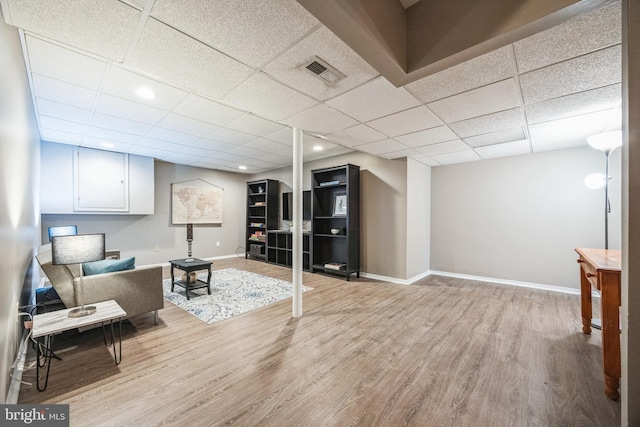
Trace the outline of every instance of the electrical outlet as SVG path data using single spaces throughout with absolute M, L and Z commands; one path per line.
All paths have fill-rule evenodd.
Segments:
M 154 245 L 154 252 L 158 252 L 160 249 L 158 244 Z
M 217 247 L 221 246 L 220 245 L 220 241 L 217 241 L 216 244 Z

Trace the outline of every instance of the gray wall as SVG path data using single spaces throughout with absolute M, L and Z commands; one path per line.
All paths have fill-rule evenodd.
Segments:
M 29 301 L 33 285 L 31 279 L 31 265 L 38 238 L 39 219 L 37 214 L 39 202 L 39 134 L 36 128 L 31 98 L 17 29 L 8 26 L 0 18 L 0 205 L 0 278 L 0 375 L 0 402 L 5 403 L 10 382 L 10 368 L 16 356 L 22 329 L 18 321 L 16 307 Z
M 170 220 L 170 184 L 199 178 L 224 189 L 223 196 L 223 224 L 219 226 L 194 226 L 193 257 L 216 257 L 236 254 L 238 247 L 244 245 L 245 205 L 247 175 L 205 169 L 156 161 L 155 166 L 155 206 L 153 215 L 42 215 L 42 242 L 47 243 L 46 228 L 53 225 L 76 224 L 80 233 L 106 232 L 107 249 L 120 249 L 122 257 L 135 256 L 137 265 L 160 263 L 166 263 L 169 259 L 187 257 L 186 227 L 182 225 L 172 226 Z M 154 251 L 155 244 L 159 246 L 159 252 Z M 220 246 L 215 245 L 220 241 Z
M 389 160 L 358 152 L 351 153 L 320 160 L 305 162 L 303 172 L 303 189 L 310 189 L 310 170 L 341 165 L 348 163 L 360 166 L 361 176 L 361 219 L 361 270 L 366 273 L 401 279 L 407 279 L 407 261 L 406 257 L 407 245 L 407 164 L 405 159 Z M 281 187 L 292 188 L 292 168 L 289 167 L 252 176 L 252 179 L 270 178 L 281 181 Z
M 604 247 L 604 190 L 590 190 L 584 186 L 584 176 L 596 172 L 604 173 L 604 154 L 588 147 L 578 148 L 438 167 L 432 170 L 432 215 L 431 266 L 432 270 L 567 287 L 579 289 L 579 278 L 574 247 Z M 611 157 L 611 204 L 609 248 L 619 249 L 621 244 L 620 171 L 621 157 L 618 149 Z

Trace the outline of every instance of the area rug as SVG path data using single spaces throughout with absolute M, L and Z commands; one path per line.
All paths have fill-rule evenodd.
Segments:
M 211 324 L 267 305 L 288 298 L 292 296 L 292 283 L 254 273 L 232 268 L 212 271 L 211 282 L 211 295 L 207 295 L 207 288 L 202 288 L 190 291 L 190 300 L 186 299 L 184 287 L 175 286 L 172 293 L 170 279 L 163 280 L 164 298 L 174 304 L 195 316 L 207 324 Z M 197 274 L 200 280 L 207 281 L 207 272 Z M 303 285 L 303 292 L 314 289 Z

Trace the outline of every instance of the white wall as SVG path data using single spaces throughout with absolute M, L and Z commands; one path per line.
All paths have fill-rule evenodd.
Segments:
M 574 247 L 604 247 L 604 190 L 588 190 L 584 184 L 585 175 L 595 172 L 604 173 L 604 154 L 588 147 L 581 147 L 484 161 L 436 167 L 432 169 L 431 270 L 567 287 L 579 288 L 579 278 Z M 613 153 L 611 164 L 611 203 L 609 248 L 619 249 L 621 239 L 620 182 L 620 150 Z
M 199 178 L 223 188 L 223 224 L 219 226 L 194 225 L 193 257 L 210 257 L 234 255 L 239 247 L 244 245 L 244 230 L 246 223 L 246 183 L 249 179 L 249 175 L 217 171 L 156 161 L 155 166 L 155 206 L 153 215 L 42 215 L 42 241 L 47 242 L 46 230 L 50 225 L 76 224 L 80 233 L 102 232 L 106 233 L 107 249 L 120 249 L 122 257 L 135 256 L 137 265 L 163 263 L 169 260 L 187 256 L 186 227 L 180 225 L 172 226 L 170 220 L 170 184 Z M 155 245 L 160 246 L 158 253 L 153 250 Z M 216 242 L 220 242 L 220 247 L 216 246 Z
M 9 370 L 16 356 L 22 328 L 17 315 L 17 305 L 29 303 L 34 285 L 31 279 L 33 257 L 38 238 L 39 219 L 37 214 L 39 202 L 39 134 L 36 127 L 33 108 L 17 29 L 6 25 L 0 16 L 0 243 L 0 344 L 0 404 L 5 402 L 10 381 Z
M 430 249 L 431 229 L 430 225 L 431 191 L 431 168 L 410 158 L 407 161 L 407 256 L 406 277 L 411 278 L 422 274 L 430 270 Z

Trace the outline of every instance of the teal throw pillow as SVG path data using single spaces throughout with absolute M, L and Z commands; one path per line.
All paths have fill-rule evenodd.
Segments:
M 135 269 L 135 257 L 131 257 L 127 258 L 114 260 L 112 259 L 106 259 L 82 264 L 84 276 L 87 276 L 112 272 Z

